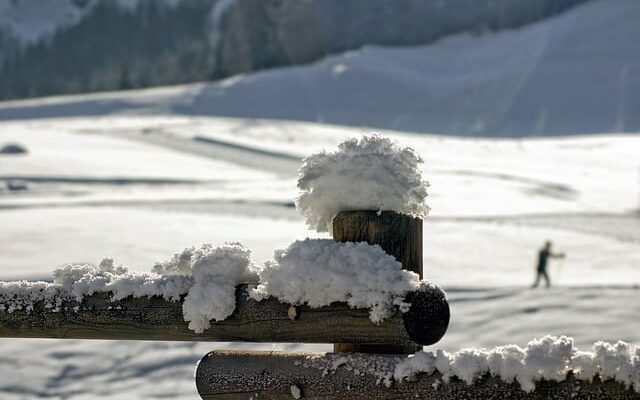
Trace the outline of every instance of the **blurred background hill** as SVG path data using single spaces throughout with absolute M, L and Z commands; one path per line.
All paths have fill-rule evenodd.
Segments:
M 4 43 L 1 53 L 0 99 L 172 85 L 164 89 L 135 91 L 130 95 L 108 94 L 97 97 L 68 97 L 57 102 L 0 104 L 0 119 L 101 115 L 136 112 L 179 115 L 278 119 L 462 136 L 552 136 L 613 132 L 638 132 L 640 124 L 640 64 L 640 3 L 635 0 L 563 1 L 452 0 L 448 1 L 322 0 L 299 1 L 215 0 L 57 1 L 67 6 L 49 10 L 45 0 L 13 0 L 0 3 L 0 30 Z
M 446 1 L 396 0 L 358 0 L 346 2 L 338 0 L 84 0 L 3 0 L 0 4 L 0 100 L 58 94 L 145 87 L 208 80 L 275 67 L 308 63 L 327 55 L 357 48 L 370 44 L 401 46 L 426 44 L 444 36 L 462 32 L 479 33 L 513 28 L 557 14 L 586 0 L 523 0 L 516 2 L 505 0 L 450 0 Z

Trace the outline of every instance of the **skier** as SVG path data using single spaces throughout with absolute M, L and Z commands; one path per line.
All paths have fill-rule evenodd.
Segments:
M 564 258 L 566 254 L 562 253 L 552 253 L 552 245 L 551 241 L 546 241 L 544 247 L 540 250 L 538 254 L 537 273 L 535 281 L 532 287 L 535 288 L 538 286 L 541 276 L 545 279 L 547 289 L 550 286 L 550 280 L 547 271 L 548 258 Z

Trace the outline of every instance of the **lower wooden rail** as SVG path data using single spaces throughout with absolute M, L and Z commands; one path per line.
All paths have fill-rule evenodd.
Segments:
M 449 320 L 449 308 L 444 293 L 435 286 L 430 290 L 410 293 L 407 298 L 414 303 L 409 312 L 404 314 L 399 312 L 378 325 L 371 323 L 368 309 L 352 309 L 345 303 L 336 303 L 322 308 L 311 308 L 306 306 L 292 307 L 272 298 L 258 302 L 249 298 L 246 292 L 246 285 L 239 285 L 236 291 L 236 311 L 224 321 L 212 322 L 212 327 L 200 335 L 188 329 L 188 324 L 183 320 L 182 301 L 173 302 L 157 297 L 125 298 L 119 301 L 110 301 L 111 293 L 95 294 L 84 299 L 82 303 L 69 300 L 62 303 L 60 312 L 48 309 L 41 303 L 36 303 L 32 311 L 20 310 L 0 312 L 0 337 L 94 339 L 190 341 L 221 341 L 331 343 L 352 342 L 383 345 L 411 346 L 414 341 L 423 344 L 439 340 L 446 331 Z
M 456 378 L 444 384 L 441 374 L 422 375 L 411 381 L 395 382 L 390 380 L 395 364 L 405 356 L 362 354 L 323 354 L 246 351 L 214 351 L 205 356 L 200 362 L 196 371 L 196 383 L 199 394 L 204 400 L 271 399 L 349 399 L 356 400 L 399 399 L 461 399 L 496 400 L 511 399 L 515 400 L 572 399 L 640 399 L 640 394 L 614 381 L 602 382 L 596 378 L 593 382 L 577 380 L 571 374 L 562 382 L 540 381 L 533 392 L 524 392 L 517 383 L 507 383 L 488 374 L 470 385 Z

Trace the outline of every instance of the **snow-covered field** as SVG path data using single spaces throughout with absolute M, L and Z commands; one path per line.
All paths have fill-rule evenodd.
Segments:
M 640 300 L 640 222 L 635 215 L 639 137 L 612 134 L 596 136 L 548 139 L 469 139 L 387 132 L 384 133 L 416 148 L 426 161 L 425 177 L 431 182 L 429 202 L 432 210 L 425 222 L 425 269 L 427 277 L 448 288 L 453 316 L 450 331 L 436 347 L 453 350 L 466 346 L 492 346 L 507 342 L 522 344 L 544 334 L 572 334 L 578 346 L 586 349 L 596 339 L 639 341 L 635 321 Z M 26 155 L 0 156 L 0 178 L 5 182 L 23 180 L 28 190 L 0 192 L 1 278 L 48 278 L 54 266 L 73 261 L 98 262 L 104 255 L 137 269 L 149 270 L 153 263 L 191 244 L 240 240 L 253 250 L 256 261 L 270 259 L 274 249 L 306 236 L 324 236 L 308 230 L 292 204 L 296 193 L 295 172 L 303 156 L 363 132 L 354 128 L 282 121 L 209 118 L 111 116 L 97 119 L 51 119 L 0 123 L 0 143 L 19 142 L 30 151 Z M 209 344 L 1 340 L 0 385 L 4 398 L 57 397 L 64 398 L 117 397 L 132 393 L 139 398 L 156 398 L 162 394 L 191 399 L 194 393 L 192 373 L 196 360 L 215 345 Z M 548 238 L 569 257 L 550 266 L 554 289 L 530 290 L 536 249 Z
M 493 115 L 493 121 L 478 119 L 480 134 L 490 125 L 508 129 L 537 90 L 581 83 L 582 76 L 566 82 L 561 76 L 574 75 L 572 64 L 565 70 L 549 60 L 567 61 L 568 54 L 548 50 L 525 55 L 496 69 L 494 53 L 468 53 L 469 47 L 491 49 L 543 48 L 548 38 L 566 37 L 563 28 L 585 26 L 594 21 L 604 24 L 636 9 L 636 3 L 621 1 L 618 7 L 605 7 L 606 2 L 595 2 L 548 21 L 512 32 L 447 40 L 429 47 L 399 49 L 368 48 L 306 66 L 269 71 L 212 85 L 192 85 L 124 93 L 86 95 L 0 104 L 0 145 L 15 141 L 28 149 L 25 155 L 0 155 L 0 279 L 48 278 L 55 267 L 67 262 L 97 262 L 106 255 L 135 269 L 150 270 L 153 264 L 190 245 L 241 240 L 260 262 L 272 257 L 273 250 L 305 237 L 328 237 L 309 230 L 292 204 L 296 195 L 296 172 L 305 156 L 371 130 L 359 127 L 364 115 L 376 117 L 371 126 L 418 126 L 428 113 L 422 108 L 408 108 L 397 100 L 403 95 L 416 104 L 449 104 L 451 111 L 473 110 L 479 103 L 487 106 L 462 121 L 468 129 L 476 115 Z M 530 339 L 548 334 L 572 335 L 581 349 L 588 349 L 595 340 L 626 340 L 640 345 L 637 317 L 640 310 L 640 135 L 619 133 L 512 139 L 464 138 L 386 130 L 378 131 L 416 149 L 425 160 L 425 177 L 431 184 L 428 200 L 431 211 L 424 224 L 425 275 L 448 290 L 453 319 L 447 336 L 433 348 L 454 350 L 467 346 L 492 346 L 507 343 L 526 344 Z M 23 340 L 0 340 L 0 397 L 4 399 L 46 398 L 195 398 L 193 371 L 197 360 L 213 347 L 239 347 L 255 345 Z M 577 97 L 557 102 L 585 100 L 577 109 L 588 110 L 603 92 L 615 94 L 600 115 L 611 114 L 611 127 L 620 122 L 619 131 L 628 131 L 635 118 L 629 110 L 638 91 L 619 92 L 620 78 L 633 82 L 633 59 L 623 74 L 606 74 L 600 85 L 584 85 Z M 531 290 L 537 249 L 549 238 L 568 258 L 551 262 L 552 289 Z M 538 122 L 524 118 L 516 130 L 537 123 L 542 133 L 555 132 L 562 123 L 555 111 L 532 107 Z M 492 82 L 502 75 L 511 77 L 502 89 L 524 88 L 508 110 L 483 100 L 488 96 L 506 97 Z M 425 69 L 454 64 L 455 59 L 479 72 L 473 78 L 457 80 L 448 75 L 465 76 L 464 71 L 444 71 L 430 80 L 419 79 Z M 618 37 L 637 29 L 637 24 L 614 23 L 597 32 Z M 539 57 L 529 80 L 518 80 L 531 57 Z M 450 100 L 437 95 L 438 82 L 450 82 Z M 614 69 L 604 60 L 583 75 Z M 262 345 L 266 348 L 301 349 L 298 345 Z M 385 97 L 359 90 L 364 87 L 379 88 Z M 373 112 L 364 98 L 376 99 L 379 112 Z M 576 133 L 588 122 L 574 116 Z M 279 119 L 255 119 L 259 110 Z M 428 64 L 434 53 L 442 57 L 439 65 Z M 300 82 L 309 85 L 307 96 L 300 95 Z M 440 122 L 455 121 L 458 115 L 443 115 Z M 590 53 L 576 46 L 574 57 Z M 622 45 L 609 48 L 615 59 Z M 476 88 L 477 97 L 467 96 L 469 87 Z M 368 74 L 369 66 L 379 67 L 378 74 Z M 342 121 L 344 126 L 312 121 Z M 321 345 L 303 347 L 312 350 L 329 349 Z M 268 109 L 260 99 L 280 109 Z M 328 84 L 332 78 L 344 85 Z

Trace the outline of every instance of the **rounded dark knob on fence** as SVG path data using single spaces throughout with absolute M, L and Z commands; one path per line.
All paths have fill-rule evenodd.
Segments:
M 430 345 L 436 343 L 443 337 L 447 330 L 450 318 L 450 308 L 444 291 L 440 288 L 434 285 L 429 285 L 417 291 L 409 293 L 406 297 L 405 301 L 411 304 L 409 311 L 404 313 L 403 317 L 405 330 L 410 338 L 419 345 Z

